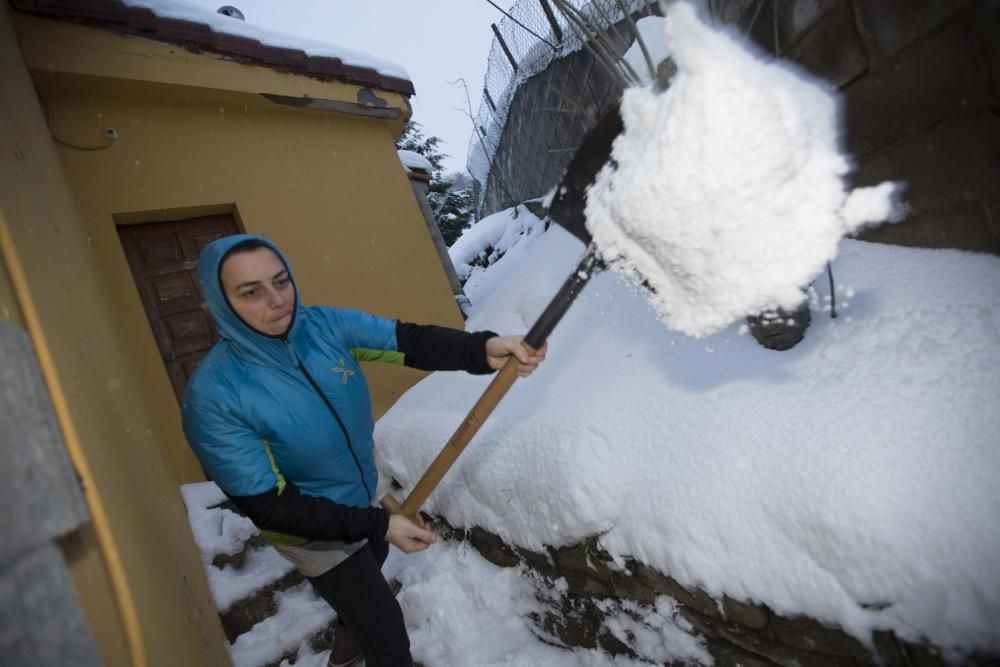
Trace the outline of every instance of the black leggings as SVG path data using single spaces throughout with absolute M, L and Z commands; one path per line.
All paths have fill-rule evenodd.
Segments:
M 388 554 L 389 544 L 384 539 L 374 543 L 370 542 L 341 563 L 324 574 L 308 579 L 318 592 L 337 612 L 339 619 L 350 627 L 357 639 L 369 667 L 412 666 L 409 641 L 404 622 L 402 611 L 380 569 Z

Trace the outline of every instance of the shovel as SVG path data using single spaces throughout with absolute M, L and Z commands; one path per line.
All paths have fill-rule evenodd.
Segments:
M 564 283 L 523 339 L 522 344 L 531 354 L 542 346 L 592 276 L 605 268 L 585 224 L 586 191 L 610 156 L 613 140 L 622 130 L 622 122 L 617 105 L 602 117 L 586 137 L 567 168 L 548 211 L 549 217 L 588 246 L 577 267 Z M 518 360 L 511 356 L 461 423 L 402 504 L 389 493 L 380 500 L 387 511 L 413 518 L 464 449 L 516 380 Z

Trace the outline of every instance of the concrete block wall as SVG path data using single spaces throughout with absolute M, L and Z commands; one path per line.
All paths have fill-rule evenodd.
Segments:
M 890 179 L 906 182 L 907 219 L 902 223 L 882 225 L 859 234 L 865 240 L 924 247 L 948 247 L 1000 254 L 1000 11 L 998 0 L 742 0 L 716 4 L 720 20 L 729 23 L 763 48 L 830 82 L 841 92 L 844 105 L 845 147 L 855 159 L 854 185 L 867 185 Z M 482 211 L 484 215 L 545 193 L 556 184 L 575 147 L 599 113 L 614 102 L 619 92 L 585 49 L 553 63 L 548 70 L 523 83 L 516 94 L 487 187 Z
M 0 444 L 5 445 L 5 455 L 0 458 L 0 502 L 6 509 L 4 536 L 0 545 L 0 663 L 13 667 L 68 664 L 97 667 L 103 663 L 88 622 L 81 609 L 63 550 L 90 518 L 81 486 L 64 444 L 57 419 L 32 344 L 27 334 L 0 316 Z M 5 270 L 0 260 L 0 273 Z
M 857 168 L 853 183 L 866 186 L 889 178 L 906 182 L 907 219 L 899 225 L 887 224 L 861 233 L 860 239 L 913 246 L 958 248 L 1000 254 L 1000 4 L 994 0 L 811 0 L 776 3 L 778 54 L 831 81 L 841 90 L 844 102 L 846 149 L 855 157 Z

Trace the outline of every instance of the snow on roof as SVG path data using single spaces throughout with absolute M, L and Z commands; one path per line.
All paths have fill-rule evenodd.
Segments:
M 408 172 L 413 169 L 422 170 L 430 174 L 433 172 L 433 165 L 422 155 L 416 152 L 408 150 L 398 150 L 397 152 L 401 161 Z
M 1000 608 L 1000 503 L 997 399 L 1000 389 L 1000 258 L 958 251 L 903 248 L 847 240 L 834 264 L 839 317 L 831 319 L 826 277 L 814 286 L 812 323 L 802 343 L 785 353 L 765 350 L 738 323 L 700 340 L 669 331 L 659 322 L 644 293 L 609 272 L 594 277 L 551 337 L 548 359 L 532 377 L 510 390 L 425 508 L 461 528 L 480 526 L 524 548 L 572 544 L 594 535 L 614 558 L 634 557 L 710 594 L 764 603 L 782 615 L 807 614 L 869 641 L 872 630 L 889 628 L 910 641 L 926 636 L 952 657 L 975 650 L 998 652 Z M 578 262 L 583 246 L 557 226 L 545 232 L 523 209 L 516 221 L 504 213 L 521 232 L 501 241 L 507 253 L 488 269 L 475 268 L 464 288 L 473 304 L 466 328 L 519 334 L 528 328 Z M 491 379 L 452 373 L 435 373 L 406 393 L 376 425 L 376 438 L 386 472 L 407 486 L 415 483 Z M 500 238 L 495 220 L 485 232 L 467 231 L 489 246 Z M 464 259 L 476 254 L 458 243 Z
M 114 26 L 154 39 L 176 43 L 188 44 L 247 59 L 259 64 L 289 68 L 309 75 L 334 78 L 369 85 L 409 95 L 414 92 L 408 73 L 401 66 L 358 51 L 298 36 L 291 35 L 226 16 L 184 0 L 52 0 L 43 3 L 13 0 L 15 6 L 24 11 L 59 18 L 81 19 L 103 26 Z

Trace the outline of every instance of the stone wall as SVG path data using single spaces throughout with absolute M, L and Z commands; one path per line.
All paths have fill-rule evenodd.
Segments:
M 526 575 L 534 579 L 544 611 L 531 619 L 535 633 L 545 641 L 566 647 L 599 648 L 614 654 L 660 663 L 656 656 L 646 653 L 649 642 L 637 641 L 633 633 L 610 632 L 605 621 L 610 615 L 628 614 L 642 629 L 641 619 L 656 610 L 661 613 L 652 617 L 682 628 L 700 639 L 717 666 L 738 665 L 745 667 L 816 667 L 872 665 L 887 667 L 943 667 L 947 664 L 936 648 L 928 644 L 903 641 L 890 632 L 876 632 L 869 646 L 838 629 L 805 617 L 786 617 L 775 613 L 765 605 L 748 603 L 724 596 L 717 600 L 700 590 L 683 587 L 674 578 L 633 560 L 617 567 L 597 545 L 596 537 L 576 545 L 537 553 L 506 544 L 498 537 L 479 528 L 461 532 L 438 520 L 435 529 L 449 539 L 467 540 L 484 558 L 501 567 L 523 567 Z M 1000 667 L 1000 656 L 972 656 L 962 663 L 969 667 Z M 662 632 L 662 628 L 648 626 L 649 633 Z M 673 618 L 664 619 L 664 608 Z
M 861 239 L 924 247 L 952 247 L 1000 254 L 1000 3 L 993 0 L 741 0 L 716 4 L 720 19 L 735 26 L 768 52 L 797 63 L 839 88 L 844 99 L 846 148 L 856 159 L 855 185 L 868 185 L 888 179 L 905 181 L 908 215 L 904 222 L 867 230 Z M 483 216 L 545 193 L 557 182 L 574 149 L 599 112 L 612 104 L 619 92 L 585 50 L 554 62 L 549 69 L 523 83 L 516 93 L 487 186 L 482 211 Z

